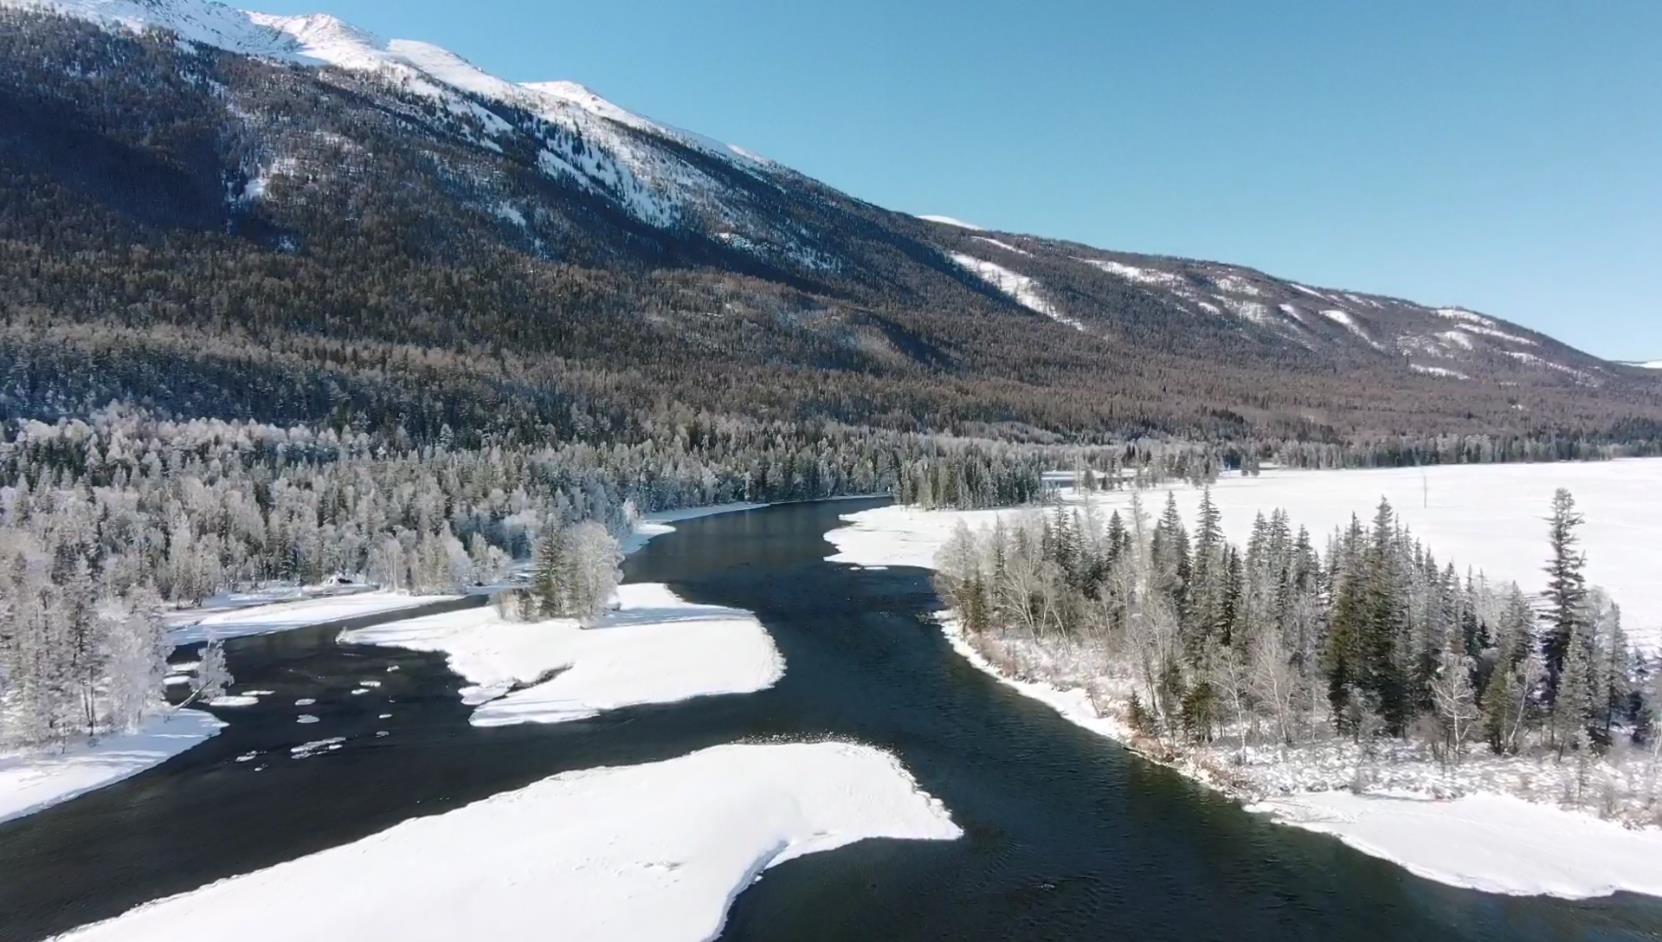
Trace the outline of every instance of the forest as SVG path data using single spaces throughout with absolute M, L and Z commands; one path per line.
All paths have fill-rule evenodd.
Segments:
M 1662 669 L 1630 646 L 1623 632 L 1620 607 L 1585 580 L 1576 532 L 1583 522 L 1570 492 L 1559 490 L 1541 543 L 1550 590 L 1539 599 L 1439 558 L 1398 523 L 1389 504 L 1322 539 L 1296 527 L 1282 510 L 1256 519 L 1245 548 L 1227 542 L 1208 489 L 1191 533 L 1172 502 L 1153 520 L 1135 496 L 1129 514 L 1102 520 L 1091 505 L 1034 512 L 977 532 L 961 524 L 939 556 L 938 587 L 971 643 L 1004 673 L 1088 688 L 1101 713 L 1122 717 L 1134 744 L 1157 759 L 1199 763 L 1212 781 L 1245 795 L 1282 787 L 1370 787 L 1378 777 L 1421 787 L 1456 774 L 1463 764 L 1531 757 L 1553 766 L 1532 788 L 1557 780 L 1568 793 L 1547 796 L 1631 821 L 1656 821 L 1662 738 Z M 1419 781 L 1393 765 L 1436 769 Z

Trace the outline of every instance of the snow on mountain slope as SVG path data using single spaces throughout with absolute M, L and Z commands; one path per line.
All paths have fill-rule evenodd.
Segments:
M 827 264 L 804 234 L 764 220 L 748 209 L 753 200 L 737 188 L 729 174 L 740 174 L 767 188 L 772 164 L 743 150 L 658 123 L 623 109 L 575 83 L 555 82 L 521 85 L 492 76 L 448 50 L 416 40 L 384 40 L 327 15 L 281 16 L 240 11 L 210 0 L 0 0 L 0 7 L 54 13 L 136 32 L 166 29 L 187 42 L 251 56 L 314 67 L 329 67 L 377 76 L 395 90 L 435 100 L 482 129 L 474 143 L 499 154 L 508 140 L 528 136 L 541 146 L 537 165 L 545 172 L 609 200 L 639 221 L 658 228 L 681 227 L 715 233 L 737 231 L 754 254 L 797 262 L 812 258 L 819 268 Z M 506 109 L 518 109 L 548 124 L 547 128 L 517 124 Z
M 948 216 L 942 215 L 918 215 L 916 218 L 926 221 L 971 231 L 986 231 L 983 227 Z
M 1062 315 L 1056 308 L 1039 293 L 1036 281 L 1031 277 L 1014 272 L 994 263 L 960 253 L 952 253 L 948 256 L 954 262 L 1029 310 L 1083 332 L 1086 328 L 1079 320 Z

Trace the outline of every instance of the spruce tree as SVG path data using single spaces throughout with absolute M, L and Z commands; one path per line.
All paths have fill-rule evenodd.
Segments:
M 1559 488 L 1554 495 L 1549 526 L 1550 558 L 1545 568 L 1548 575 L 1546 630 L 1542 638 L 1543 654 L 1548 674 L 1546 695 L 1549 702 L 1556 700 L 1560 687 L 1571 636 L 1584 627 L 1583 615 L 1586 592 L 1584 572 L 1585 558 L 1577 549 L 1579 538 L 1576 531 L 1585 518 L 1576 510 L 1574 498 L 1567 489 Z

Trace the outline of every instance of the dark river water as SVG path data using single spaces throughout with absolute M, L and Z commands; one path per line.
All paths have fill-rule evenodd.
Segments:
M 226 645 L 239 688 L 275 690 L 256 707 L 218 711 L 231 724 L 219 736 L 150 772 L 0 828 L 0 940 L 35 940 L 153 899 L 363 837 L 409 817 L 437 813 L 568 769 L 659 760 L 739 739 L 838 737 L 892 749 L 967 833 L 955 842 L 870 841 L 783 864 L 739 896 L 723 937 L 736 940 L 1089 939 L 1156 940 L 1376 940 L 1662 939 L 1662 901 L 1629 895 L 1584 902 L 1502 897 L 1444 887 L 1343 847 L 1336 840 L 1271 824 L 1167 770 L 1148 764 L 986 677 L 956 656 L 926 616 L 938 606 L 925 573 L 912 569 L 864 570 L 825 563 L 825 532 L 860 503 L 785 506 L 688 521 L 629 559 L 631 581 L 662 581 L 692 601 L 751 609 L 770 631 L 788 663 L 782 682 L 765 692 L 620 711 L 573 724 L 472 728 L 442 658 L 398 649 L 337 645 L 338 626 L 233 641 Z M 344 736 L 340 749 L 296 759 L 293 746 Z

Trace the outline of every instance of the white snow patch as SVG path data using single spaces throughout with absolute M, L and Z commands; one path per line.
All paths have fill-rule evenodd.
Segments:
M 984 227 L 978 226 L 949 216 L 921 214 L 916 217 L 923 220 L 973 231 L 986 231 Z
M 1342 326 L 1377 350 L 1383 348 L 1372 338 L 1368 334 L 1352 314 L 1346 311 L 1338 309 L 1324 309 L 1319 313 Z
M 460 692 L 465 703 L 478 706 L 469 721 L 476 726 L 566 722 L 629 706 L 669 703 L 707 695 L 754 692 L 772 686 L 784 673 L 785 663 L 763 626 L 747 611 L 687 603 L 661 584 L 644 583 L 619 587 L 620 608 L 586 630 L 567 618 L 534 623 L 505 621 L 492 609 L 476 609 L 345 632 L 343 642 L 387 645 L 448 654 L 451 668 L 473 684 Z
M 346 741 L 345 737 L 331 737 L 326 739 L 307 742 L 291 748 L 290 753 L 293 758 L 300 759 L 308 758 L 321 752 L 338 750 Z
M 0 753 L 0 822 L 22 817 L 129 777 L 157 765 L 214 736 L 225 724 L 207 712 L 187 708 L 153 716 L 138 731 L 104 736 L 95 743 L 78 743 L 62 750 Z
M 494 206 L 494 212 L 497 217 L 521 229 L 527 228 L 528 224 L 524 214 L 510 203 L 504 201 Z
M 416 942 L 478 938 L 527 938 L 551 933 L 567 939 L 700 940 L 718 937 L 733 900 L 766 870 L 785 861 L 867 839 L 952 840 L 963 834 L 937 800 L 922 791 L 893 755 L 861 744 L 826 743 L 723 745 L 659 763 L 567 773 L 436 816 L 411 819 L 367 838 L 144 906 L 61 937 L 80 942 L 174 940 L 181 925 L 213 925 L 217 934 L 244 942 L 286 942 L 299 938 L 394 938 Z
M 1529 353 L 1517 351 L 1501 351 L 1506 355 L 1526 365 L 1544 368 L 1568 375 L 1585 382 L 1593 382 L 1592 377 L 1582 371 Z
M 1623 891 L 1662 896 L 1662 830 L 1633 830 L 1586 815 L 1499 795 L 1475 794 L 1449 800 L 1433 800 L 1418 796 L 1360 795 L 1340 790 L 1267 799 L 1249 806 L 1247 810 L 1269 814 L 1276 821 L 1335 836 L 1356 850 L 1393 861 L 1419 876 L 1443 883 L 1499 894 L 1591 898 Z
M 1215 274 L 1211 279 L 1216 287 L 1227 294 L 1242 295 L 1253 297 L 1261 296 L 1262 291 L 1243 277 L 1235 273 L 1226 272 Z
M 1457 330 L 1440 332 L 1437 336 L 1447 344 L 1468 351 L 1475 348 L 1470 336 Z
M 1270 321 L 1270 310 L 1263 303 L 1227 296 L 1215 296 L 1218 301 L 1233 314 L 1252 323 L 1263 325 Z
M 1080 258 L 1076 260 L 1106 272 L 1136 283 L 1168 287 L 1179 287 L 1185 284 L 1184 279 L 1177 274 L 1157 269 L 1143 268 L 1111 260 Z
M 1025 308 L 1082 332 L 1087 330 L 1082 322 L 1061 314 L 1038 292 L 1038 283 L 1031 277 L 1017 273 L 991 262 L 961 253 L 950 253 L 949 258 Z
M 239 597 L 227 596 L 215 601 L 211 607 L 180 612 L 169 616 L 170 638 L 175 645 L 185 645 L 213 639 L 227 639 L 278 632 L 348 618 L 401 610 L 455 598 L 455 596 L 419 596 L 383 591 L 360 591 L 272 604 L 256 604 L 245 607 L 234 607 Z
M 1502 340 L 1509 343 L 1530 346 L 1539 346 L 1535 340 L 1513 334 L 1491 327 L 1474 324 L 1460 324 L 1458 330 Z
M 1434 366 L 1427 366 L 1411 362 L 1410 367 L 1412 371 L 1421 374 L 1463 380 L 1470 380 L 1469 376 L 1456 370 Z
M 296 722 L 301 725 L 312 725 L 318 723 L 319 719 L 316 715 L 302 714 L 296 718 Z
M 977 240 L 1015 254 L 1031 257 L 1032 253 L 1026 250 L 1002 241 L 988 237 L 979 237 L 973 237 Z
M 1438 308 L 1433 312 L 1442 318 L 1461 321 L 1475 325 L 1493 328 L 1497 325 L 1492 319 L 1462 308 Z

